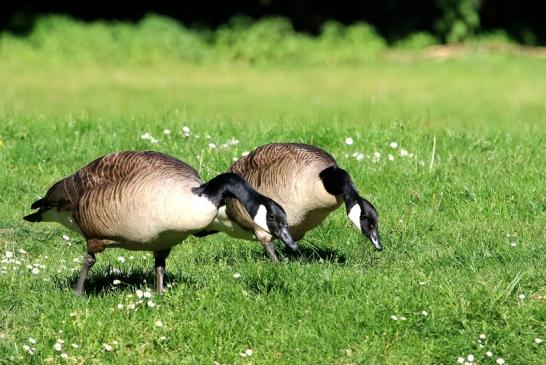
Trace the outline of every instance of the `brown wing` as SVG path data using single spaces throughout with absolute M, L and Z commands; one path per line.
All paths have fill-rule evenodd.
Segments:
M 332 156 L 320 148 L 311 145 L 292 143 L 275 143 L 259 147 L 246 156 L 238 160 L 230 167 L 229 171 L 241 174 L 259 192 L 266 196 L 270 197 L 284 206 L 285 199 L 290 199 L 291 194 L 298 190 L 296 185 L 305 183 L 307 178 L 306 174 L 315 174 L 318 180 L 320 171 L 330 166 L 336 166 L 336 161 Z M 238 201 L 231 199 L 227 199 L 226 206 L 228 215 L 242 226 L 250 226 L 250 218 Z
M 85 192 L 107 184 L 126 179 L 135 174 L 153 174 L 159 170 L 164 171 L 168 170 L 175 174 L 181 175 L 188 179 L 193 179 L 199 182 L 202 181 L 197 172 L 189 165 L 171 156 L 157 152 L 149 151 L 140 152 L 134 151 L 127 151 L 105 155 L 93 161 L 75 173 L 55 183 L 48 191 L 45 197 L 33 203 L 31 209 L 46 210 L 55 207 L 60 211 L 67 210 L 73 210 Z
M 336 161 L 330 154 L 319 148 L 311 145 L 291 143 L 276 143 L 262 146 L 256 149 L 248 155 L 240 159 L 231 166 L 229 171 L 241 174 L 256 188 L 264 186 L 272 187 L 275 186 L 285 186 L 293 183 L 293 177 L 301 172 L 303 168 L 318 163 L 325 168 L 329 166 L 336 165 Z

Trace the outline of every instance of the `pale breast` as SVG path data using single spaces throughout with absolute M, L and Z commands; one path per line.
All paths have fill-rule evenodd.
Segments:
M 327 192 L 318 176 L 310 175 L 306 175 L 302 173 L 298 182 L 294 185 L 293 189 L 285 190 L 282 205 L 286 212 L 290 229 L 294 239 L 298 240 L 302 238 L 306 232 L 319 226 L 329 214 L 340 206 L 342 202 L 342 198 L 331 195 Z
M 162 247 L 177 244 L 189 234 L 205 227 L 213 220 L 218 210 L 206 197 L 199 197 L 191 192 L 191 188 L 199 183 L 175 179 L 158 182 L 152 179 L 141 179 L 136 184 L 111 185 L 90 193 L 86 198 L 89 203 L 83 206 L 79 212 L 80 220 L 88 236 L 97 236 L 103 238 L 109 238 L 125 244 L 121 247 L 132 249 L 150 249 L 150 247 Z
M 144 242 L 136 241 L 128 241 L 114 242 L 106 246 L 108 248 L 121 248 L 129 250 L 142 251 L 159 251 L 169 249 L 185 240 L 189 236 L 189 232 L 171 231 L 166 231 L 160 233 L 152 239 L 148 241 Z

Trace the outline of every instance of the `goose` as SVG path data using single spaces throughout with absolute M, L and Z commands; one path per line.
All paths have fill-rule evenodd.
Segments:
M 316 146 L 292 143 L 273 143 L 259 147 L 234 163 L 228 171 L 242 175 L 258 192 L 276 200 L 286 211 L 290 233 L 296 241 L 301 240 L 307 232 L 320 225 L 327 216 L 344 202 L 349 220 L 367 237 L 378 251 L 384 250 L 378 234 L 378 215 L 376 209 L 370 202 L 359 195 L 349 174 L 338 166 L 333 156 Z M 272 261 L 278 260 L 271 242 L 272 236 L 255 228 L 250 217 L 244 210 L 240 203 L 231 199 L 226 199 L 226 205 L 221 207 L 218 215 L 210 228 L 219 231 L 230 231 L 231 235 L 247 239 L 258 239 Z
M 86 241 L 86 251 L 75 289 L 76 295 L 83 295 L 86 276 L 96 261 L 96 254 L 108 248 L 118 248 L 141 251 L 152 251 L 155 259 L 156 288 L 160 295 L 163 291 L 165 261 L 172 247 L 180 243 L 191 234 L 197 235 L 213 221 L 226 197 L 238 200 L 252 219 L 257 230 L 264 231 L 280 239 L 294 251 L 297 247 L 288 230 L 286 214 L 281 206 L 273 200 L 258 193 L 239 175 L 232 173 L 221 174 L 205 183 L 191 166 L 169 155 L 151 151 L 127 151 L 104 155 L 88 164 L 75 173 L 57 182 L 49 189 L 44 197 L 34 202 L 30 208 L 39 210 L 23 218 L 30 222 L 57 222 L 83 235 Z

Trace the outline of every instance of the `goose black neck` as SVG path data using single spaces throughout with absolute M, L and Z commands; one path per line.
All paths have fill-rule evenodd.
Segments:
M 353 184 L 352 179 L 346 171 L 336 166 L 332 166 L 323 170 L 319 175 L 327 192 L 336 196 L 341 195 L 345 203 L 347 211 L 351 208 L 361 199 Z
M 263 196 L 254 190 L 243 177 L 234 173 L 225 173 L 217 176 L 194 190 L 195 193 L 202 194 L 206 196 L 210 200 L 218 207 L 225 205 L 225 198 L 234 198 L 240 201 L 247 211 L 252 215 L 254 214 L 257 209 L 257 205 L 263 200 Z

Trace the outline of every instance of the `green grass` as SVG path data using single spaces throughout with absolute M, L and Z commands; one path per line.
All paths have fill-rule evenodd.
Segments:
M 0 262 L 0 363 L 79 363 L 284 364 L 450 364 L 471 353 L 479 363 L 492 364 L 501 356 L 510 364 L 544 364 L 546 345 L 534 343 L 535 338 L 546 339 L 546 172 L 545 61 L 512 56 L 474 54 L 468 57 L 441 61 L 383 59 L 351 66 L 249 66 L 233 64 L 198 65 L 165 62 L 141 66 L 47 64 L 0 60 L 0 256 L 10 251 L 19 262 Z M 201 239 L 192 238 L 175 248 L 167 262 L 169 290 L 163 297 L 153 296 L 154 309 L 144 303 L 131 310 L 126 307 L 136 301 L 135 290 L 153 286 L 152 259 L 139 252 L 113 250 L 100 254 L 87 284 L 89 296 L 77 299 L 71 292 L 84 250 L 81 238 L 54 224 L 28 224 L 21 219 L 33 201 L 54 182 L 104 153 L 129 149 L 153 149 L 172 154 L 195 166 L 206 179 L 226 170 L 234 157 L 259 145 L 274 141 L 296 141 L 317 144 L 336 156 L 340 165 L 349 170 L 362 193 L 378 207 L 384 252 L 374 253 L 370 244 L 350 226 L 341 208 L 301 243 L 305 256 L 271 264 L 258 244 L 217 235 Z M 63 360 L 53 346 L 61 338 L 69 359 Z M 140 139 L 143 133 L 150 132 L 160 143 Z M 221 148 L 232 136 L 240 141 L 237 145 Z M 33 356 L 24 351 L 24 344 L 37 348 Z M 181 127 L 191 127 L 191 136 L 182 137 Z M 36 275 L 26 265 L 43 264 Z M 401 147 L 415 156 L 400 158 Z M 254 350 L 250 358 L 239 355 L 248 348 Z M 367 156 L 359 162 L 352 154 L 358 152 Z M 374 152 L 382 153 L 379 162 L 372 162 Z M 346 136 L 354 138 L 354 145 L 345 145 Z M 487 335 L 480 349 L 477 336 Z M 70 235 L 70 246 L 61 236 Z M 430 163 L 435 140 L 435 158 Z M 113 347 L 105 352 L 103 343 Z M 397 141 L 397 150 L 388 145 Z

